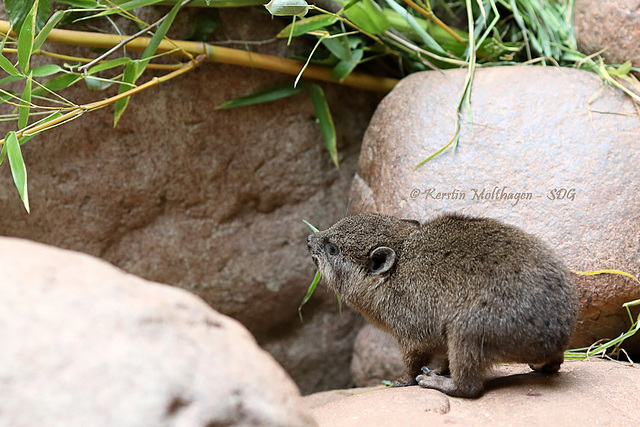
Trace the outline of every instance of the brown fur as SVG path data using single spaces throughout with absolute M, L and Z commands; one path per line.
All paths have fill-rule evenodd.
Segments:
M 346 304 L 363 315 L 373 324 L 396 336 L 408 372 L 394 386 L 418 384 L 424 387 L 436 389 L 453 396 L 476 397 L 482 393 L 484 373 L 496 362 L 527 362 L 534 370 L 549 373 L 558 372 L 577 314 L 577 297 L 569 272 L 560 259 L 539 239 L 517 228 L 492 219 L 471 217 L 454 214 L 444 215 L 423 224 L 376 214 L 348 216 L 327 230 L 312 234 L 308 239 L 309 251 L 329 288 L 340 294 Z M 438 355 L 448 361 L 436 371 L 421 369 Z M 450 367 L 451 378 L 440 375 Z

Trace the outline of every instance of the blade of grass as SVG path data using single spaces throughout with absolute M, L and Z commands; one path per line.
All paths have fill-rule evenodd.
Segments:
M 301 322 L 303 322 L 302 309 L 303 306 L 308 302 L 315 290 L 315 289 L 321 278 L 320 272 L 318 271 L 317 271 L 311 284 L 308 288 L 307 292 L 300 305 L 299 304 L 298 312 L 300 319 Z

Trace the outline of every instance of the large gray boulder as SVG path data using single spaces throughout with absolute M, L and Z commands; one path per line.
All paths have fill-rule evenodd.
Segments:
M 449 142 L 454 134 L 457 107 L 463 88 L 466 70 L 431 71 L 414 74 L 403 80 L 380 104 L 365 134 L 360 160 L 360 169 L 352 187 L 351 212 L 373 211 L 423 220 L 450 211 L 493 217 L 518 226 L 548 242 L 564 259 L 571 269 L 581 271 L 612 269 L 638 274 L 640 225 L 637 219 L 640 212 L 640 149 L 638 142 L 640 119 L 632 101 L 621 92 L 605 86 L 594 74 L 567 68 L 520 66 L 477 69 L 471 95 L 471 124 L 466 111 L 462 114 L 461 135 L 455 152 L 451 147 L 419 168 L 414 167 Z M 615 338 L 630 326 L 628 317 L 621 304 L 640 298 L 638 282 L 620 275 L 574 276 L 581 302 L 578 326 L 572 344 L 576 346 L 589 345 L 602 338 Z
M 2 273 L 0 284 L 0 396 L 0 425 L 19 427 L 44 426 L 141 426 L 170 426 L 191 427 L 221 425 L 301 426 L 315 423 L 301 405 L 301 399 L 295 384 L 271 356 L 257 346 L 252 336 L 236 321 L 214 311 L 200 299 L 183 290 L 147 281 L 120 271 L 107 263 L 89 256 L 18 239 L 0 237 L 0 269 Z

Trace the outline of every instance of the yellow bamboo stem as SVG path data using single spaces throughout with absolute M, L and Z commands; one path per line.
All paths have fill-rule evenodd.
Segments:
M 175 51 L 176 47 L 195 56 L 204 55 L 207 61 L 250 67 L 293 75 L 297 75 L 305 64 L 301 61 L 269 55 L 210 45 L 202 42 L 163 40 L 158 47 L 157 53 L 169 52 L 173 55 L 181 55 L 181 51 Z M 388 93 L 397 83 L 397 79 L 372 76 L 367 74 L 354 72 L 339 82 L 330 76 L 331 68 L 314 65 L 309 65 L 304 73 L 304 77 L 335 83 L 340 83 L 347 86 L 363 89 Z M 122 40 L 125 36 L 58 29 L 52 29 L 46 41 L 57 43 L 97 48 L 108 48 L 112 47 Z M 141 37 L 133 40 L 126 44 L 127 49 L 134 51 L 144 51 L 151 38 Z M 0 33 L 6 34 L 10 29 L 9 22 L 0 20 Z
M 34 135 L 44 130 L 52 128 L 67 121 L 74 119 L 88 111 L 92 111 L 101 108 L 153 86 L 176 77 L 192 69 L 199 64 L 205 59 L 203 54 L 194 60 L 184 65 L 179 69 L 160 77 L 155 77 L 141 85 L 107 99 L 76 107 L 64 114 L 54 119 L 33 127 L 15 133 L 18 138 Z M 1 139 L 0 145 L 4 144 L 5 139 Z

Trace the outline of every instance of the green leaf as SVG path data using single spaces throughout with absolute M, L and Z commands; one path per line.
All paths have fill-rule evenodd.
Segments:
M 417 34 L 427 47 L 437 52 L 442 54 L 446 54 L 445 50 L 426 32 L 424 28 L 422 28 L 416 19 L 406 10 L 401 6 L 393 0 L 385 0 L 387 4 L 405 20 Z
M 298 20 L 294 23 L 288 25 L 275 36 L 278 38 L 288 38 L 291 31 L 291 25 L 294 25 L 292 36 L 295 37 L 308 33 L 307 32 L 319 30 L 335 23 L 338 19 L 337 17 L 330 15 L 317 15 L 312 17 Z
M 9 34 L 5 34 L 5 35 L 0 43 L 0 67 L 6 72 L 12 76 L 21 76 L 20 72 L 16 68 L 2 53 Z
M 99 5 L 98 4 L 96 0 L 56 0 L 57 3 L 61 3 L 69 5 L 78 8 L 94 8 Z
M 379 34 L 389 29 L 390 25 L 386 17 L 378 6 L 370 0 L 361 0 L 344 11 L 345 16 L 358 27 L 368 33 L 373 34 Z
M 83 77 L 79 74 L 68 73 L 53 78 L 44 83 L 43 86 L 53 92 L 55 92 L 68 87 L 75 83 Z M 41 87 L 39 87 L 33 90 L 33 95 L 39 96 L 48 93 L 47 90 Z
M 44 27 L 39 31 L 38 35 L 35 39 L 32 51 L 38 50 L 46 40 L 46 39 L 51 31 L 58 23 L 62 18 L 67 11 L 56 11 L 49 19 Z
M 298 310 L 299 315 L 301 323 L 303 320 L 302 313 L 301 311 L 303 306 L 308 302 L 321 278 L 320 272 L 318 271 L 317 271 L 313 280 L 311 284 L 308 288 L 307 292 L 300 305 L 298 309 Z
M 274 16 L 296 16 L 301 17 L 307 14 L 309 6 L 305 0 L 271 0 L 266 4 L 264 5 L 270 14 Z
M 127 64 L 131 62 L 131 58 L 126 57 L 123 57 L 103 62 L 97 65 L 92 67 L 88 70 L 88 74 L 91 75 L 101 71 L 113 68 Z
M 120 85 L 118 93 L 122 93 L 127 91 L 127 90 L 131 89 L 138 75 L 138 61 L 132 61 L 126 65 L 123 75 L 123 84 Z M 114 128 L 118 122 L 125 110 L 128 104 L 130 97 L 126 97 L 115 102 L 114 121 Z
M 31 75 L 34 77 L 44 77 L 52 75 L 64 71 L 60 66 L 53 64 L 48 64 L 31 69 Z
M 244 96 L 233 99 L 215 107 L 215 110 L 228 109 L 239 107 L 246 106 L 274 101 L 280 99 L 294 95 L 306 89 L 302 86 L 295 88 L 289 83 L 266 89 Z
M 88 75 L 85 79 L 85 83 L 88 89 L 92 91 L 101 91 L 106 89 L 113 85 L 113 81 L 97 78 Z
M 11 75 L 1 79 L 0 80 L 0 86 L 5 85 L 3 84 L 9 83 L 20 80 L 24 79 L 23 78 L 22 76 L 11 76 Z
M 16 136 L 15 132 L 9 132 L 5 139 L 6 151 L 10 166 L 15 185 L 25 208 L 28 213 L 30 212 L 27 184 L 27 173 L 25 164 L 21 152 L 20 145 Z
M 22 95 L 19 109 L 18 126 L 19 129 L 24 129 L 28 125 L 28 121 L 30 113 L 31 100 L 32 92 L 31 94 L 32 86 L 32 77 L 30 72 L 25 82 L 25 88 Z
M 359 63 L 363 56 L 363 51 L 359 49 L 352 52 L 352 60 L 344 60 L 339 62 L 333 69 L 330 75 L 335 79 L 341 82 L 342 80 L 352 72 Z
M 12 29 L 18 33 L 19 33 L 27 15 L 31 12 L 36 0 L 5 0 L 5 7 Z M 45 24 L 49 14 L 50 7 L 49 0 L 39 0 L 38 8 L 36 13 L 35 22 L 35 28 L 38 32 Z
M 217 13 L 213 14 L 205 13 L 199 13 L 195 18 L 193 25 L 193 31 L 190 37 L 187 38 L 187 40 L 194 41 L 207 41 L 215 29 L 219 27 L 220 23 L 220 18 Z
M 309 93 L 316 116 L 325 140 L 326 146 L 336 167 L 339 167 L 337 152 L 337 139 L 334 125 L 330 111 L 322 88 L 316 84 L 312 84 L 309 88 Z
M 4 102 L 5 101 L 10 99 L 14 99 L 16 98 L 15 94 L 16 95 L 14 91 L 8 90 L 4 90 L 0 89 L 0 101 Z M 0 82 L 4 81 L 6 79 L 2 79 Z M 11 78 L 12 76 L 8 77 Z M 20 79 L 22 79 L 21 76 Z
M 25 18 L 19 33 L 18 44 L 18 62 L 22 72 L 26 74 L 29 69 L 29 63 L 32 52 L 34 39 L 35 23 L 35 15 L 37 11 L 37 4 L 35 3 Z
M 6 73 L 11 75 L 14 76 L 21 76 L 21 74 L 9 60 L 0 53 L 0 66 Z
M 91 15 L 91 19 L 99 17 L 107 16 L 115 14 L 122 13 L 123 10 L 128 11 L 140 7 L 142 7 L 160 3 L 161 0 L 131 0 L 133 1 L 121 2 L 117 1 L 113 3 L 121 3 L 119 7 L 115 7 L 109 8 L 97 14 Z M 174 4 L 179 4 L 182 2 L 176 0 Z
M 159 0 L 133 0 L 120 4 L 120 8 L 121 8 L 128 11 L 135 8 L 142 7 L 154 4 L 159 2 Z M 176 2 L 181 4 L 181 1 Z
M 348 61 L 352 60 L 351 50 L 349 46 L 348 38 L 344 36 L 337 37 L 325 38 L 322 40 L 322 44 L 334 55 L 339 59 L 343 61 Z
M 160 25 L 145 49 L 140 59 L 140 63 L 137 69 L 137 74 L 133 82 L 143 73 L 151 58 L 155 53 L 159 45 L 164 38 L 170 27 L 180 7 L 182 2 L 178 1 L 166 16 L 164 20 Z

